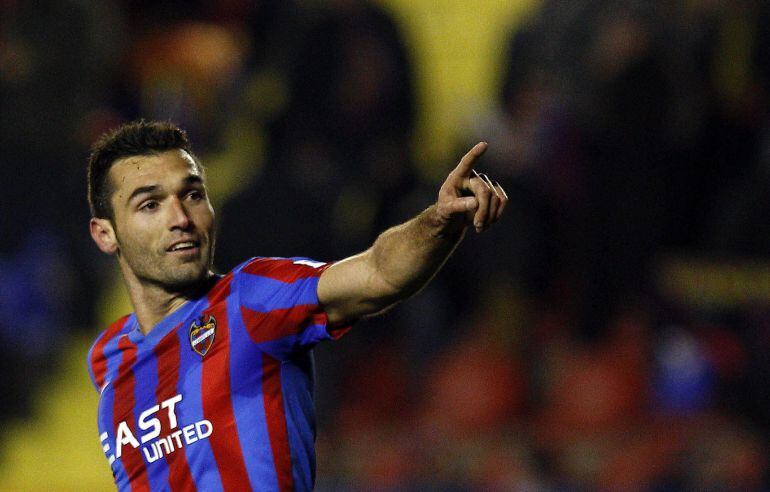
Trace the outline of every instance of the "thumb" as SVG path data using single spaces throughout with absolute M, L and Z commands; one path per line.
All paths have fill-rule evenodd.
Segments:
M 446 211 L 451 214 L 459 214 L 464 213 L 470 211 L 475 211 L 478 207 L 478 200 L 474 197 L 460 197 L 452 200 L 446 204 Z
M 460 211 L 475 211 L 479 205 L 478 200 L 474 197 L 464 197 L 460 199 L 464 208 Z

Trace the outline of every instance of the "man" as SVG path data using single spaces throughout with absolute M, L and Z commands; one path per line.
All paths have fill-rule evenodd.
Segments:
M 90 234 L 101 251 L 116 256 L 135 311 L 117 321 L 98 337 L 89 354 L 89 372 L 100 395 L 98 414 L 100 439 L 119 490 L 311 490 L 314 482 L 314 420 L 310 350 L 318 341 L 339 338 L 355 320 L 384 310 L 420 290 L 444 263 L 471 223 L 479 233 L 499 219 L 508 200 L 503 189 L 472 169 L 475 161 L 487 148 L 480 142 L 466 154 L 441 187 L 436 203 L 408 222 L 385 231 L 368 250 L 332 265 L 303 258 L 252 258 L 225 275 L 212 274 L 214 214 L 207 195 L 204 169 L 193 155 L 184 132 L 169 123 L 139 121 L 121 127 L 98 140 L 89 159 Z

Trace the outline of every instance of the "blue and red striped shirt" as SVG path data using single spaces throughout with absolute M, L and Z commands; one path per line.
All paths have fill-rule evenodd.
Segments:
M 118 320 L 98 336 L 87 357 L 90 376 L 99 393 L 98 424 L 100 440 L 119 490 L 143 491 L 148 490 L 312 490 L 315 475 L 312 347 L 320 341 L 339 338 L 349 327 L 330 328 L 317 296 L 317 282 L 327 265 L 302 258 L 256 258 L 243 263 L 217 281 L 205 295 L 188 301 L 143 336 L 133 313 Z

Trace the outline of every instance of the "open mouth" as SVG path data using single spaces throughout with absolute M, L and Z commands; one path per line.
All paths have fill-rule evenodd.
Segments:
M 168 252 L 182 252 L 180 253 L 189 252 L 195 252 L 199 249 L 200 243 L 197 241 L 185 241 L 183 242 L 176 243 L 167 249 Z

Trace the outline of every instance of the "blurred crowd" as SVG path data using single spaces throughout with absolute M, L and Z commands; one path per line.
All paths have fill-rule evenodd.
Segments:
M 760 490 L 770 488 L 767 457 L 770 423 L 770 299 L 750 294 L 770 256 L 770 6 L 758 0 L 695 0 L 684 2 L 643 2 L 627 0 L 544 0 L 489 63 L 499 66 L 502 81 L 492 109 L 476 115 L 452 150 L 457 157 L 479 139 L 491 142 L 480 168 L 502 183 L 511 199 L 507 217 L 485 235 L 469 234 L 447 266 L 421 294 L 378 318 L 362 321 L 342 340 L 316 349 L 319 481 L 320 490 L 539 490 L 543 489 Z M 0 366 L 5 380 L 0 419 L 28 415 L 30 396 L 49 371 L 63 340 L 79 331 L 96 332 L 95 303 L 107 287 L 110 259 L 100 256 L 86 233 L 85 161 L 90 143 L 103 131 L 134 118 L 171 119 L 187 130 L 208 171 L 219 222 L 216 265 L 222 272 L 251 256 L 305 256 L 323 260 L 339 259 L 366 248 L 380 231 L 417 213 L 433 201 L 440 183 L 428 181 L 422 167 L 452 168 L 453 162 L 415 162 L 415 121 L 421 107 L 414 88 L 416 71 L 401 27 L 386 8 L 360 0 L 286 1 L 0 0 L 0 176 L 5 192 L 0 218 Z M 753 265 L 728 300 L 703 292 L 691 280 L 743 264 Z

